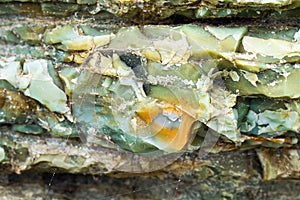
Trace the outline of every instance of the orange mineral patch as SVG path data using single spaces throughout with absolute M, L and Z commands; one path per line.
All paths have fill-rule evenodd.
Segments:
M 166 142 L 167 144 L 171 141 L 177 136 L 178 132 L 178 128 L 174 129 L 171 129 L 163 127 L 161 129 L 155 136 L 158 140 Z
M 181 110 L 176 107 L 172 105 L 167 105 L 169 106 L 165 106 L 163 109 L 164 112 L 174 113 L 178 115 L 179 116 L 183 115 L 182 114 L 182 110 Z
M 177 152 L 181 150 L 187 145 L 188 141 L 192 139 L 193 138 L 189 138 L 193 135 L 192 130 L 193 123 L 195 122 L 195 119 L 191 117 L 188 115 L 184 114 L 182 117 L 182 122 L 180 127 L 178 131 L 178 133 L 174 139 L 170 141 L 167 147 L 165 147 L 165 150 L 171 152 Z
M 193 135 L 192 130 L 193 123 L 195 122 L 195 118 L 194 118 L 179 108 L 174 105 L 166 103 L 162 104 L 157 104 L 153 103 L 153 104 L 144 105 L 139 108 L 137 112 L 137 116 L 142 121 L 137 121 L 137 123 L 140 127 L 144 127 L 149 128 L 147 134 L 148 141 L 151 141 L 151 143 L 168 152 L 177 152 L 182 150 L 187 144 L 190 140 Z M 174 114 L 181 118 L 181 122 L 177 125 L 180 127 L 165 127 L 170 125 L 163 123 L 171 123 L 173 122 L 168 120 L 159 122 L 154 120 L 158 115 L 164 115 L 167 117 L 168 114 Z M 142 122 L 145 122 L 144 126 Z M 146 125 L 147 123 L 148 127 Z
M 161 109 L 157 106 L 153 105 L 148 105 L 150 106 L 144 106 L 140 108 L 137 112 L 137 115 L 148 124 L 150 124 L 155 117 L 156 116 L 160 113 L 161 113 Z

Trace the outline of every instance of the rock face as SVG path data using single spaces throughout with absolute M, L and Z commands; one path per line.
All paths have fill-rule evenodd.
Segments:
M 179 199 L 214 198 L 248 199 L 271 197 L 283 194 L 283 198 L 300 198 L 297 190 L 287 192 L 283 186 L 297 187 L 300 174 L 299 146 L 300 120 L 298 76 L 299 76 L 300 40 L 297 13 L 299 5 L 298 1 L 102 1 L 17 2 L 13 1 L 0 1 L 0 27 L 0 156 L 1 176 L 0 193 L 9 198 L 63 198 L 61 191 L 55 184 L 61 184 L 66 187 L 81 187 L 80 183 L 91 179 L 77 174 L 105 175 L 100 178 L 117 185 L 124 181 L 140 190 L 155 184 L 173 185 L 166 188 L 155 188 L 147 195 L 137 192 L 133 195 L 123 195 L 127 186 L 114 187 L 106 190 L 97 188 L 101 180 L 85 185 L 90 199 L 109 198 L 146 198 L 161 199 L 175 196 Z M 67 198 L 82 198 L 79 193 L 71 188 Z M 55 183 L 55 177 L 65 177 L 69 182 Z M 45 180 L 41 177 L 53 173 L 64 173 Z M 33 186 L 15 183 L 19 178 Z M 80 184 L 69 185 L 72 180 L 78 177 Z M 273 183 L 275 190 L 264 193 Z M 30 175 L 37 177 L 37 182 L 31 182 Z M 137 186 L 142 180 L 146 183 Z M 179 190 L 176 185 L 185 188 Z
M 124 17 L 139 22 L 145 21 L 156 22 L 167 19 L 175 15 L 178 16 L 190 19 L 200 19 L 240 17 L 259 18 L 262 16 L 266 17 L 285 18 L 297 18 L 297 14 L 300 6 L 298 0 L 269 0 L 265 1 L 261 0 L 208 0 L 204 1 L 196 0 L 180 0 L 172 1 L 156 0 L 152 1 L 148 0 L 139 0 L 135 1 L 131 0 L 116 0 L 118 1 L 103 0 L 99 1 L 95 0 L 83 0 L 85 1 L 77 0 L 78 1 L 72 0 L 68 1 L 62 0 L 53 1 L 43 0 L 38 1 L 32 0 L 22 0 L 23 4 L 13 0 L 5 0 L 1 2 L 0 14 L 16 14 L 16 13 L 28 15 L 55 16 L 71 16 L 75 14 L 92 15 L 98 15 L 101 17 L 106 16 L 105 12 L 110 13 L 118 17 Z

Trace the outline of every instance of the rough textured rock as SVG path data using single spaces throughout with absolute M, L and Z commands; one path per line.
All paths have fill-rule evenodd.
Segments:
M 300 94 L 298 84 L 300 49 L 300 37 L 298 13 L 299 1 L 91 1 L 21 1 L 0 1 L 0 159 L 0 195 L 9 199 L 171 199 L 274 199 L 300 199 L 299 186 L 300 168 L 299 133 L 300 129 L 298 99 Z M 112 122 L 109 127 L 102 127 L 98 120 L 75 113 L 74 109 L 83 99 L 72 99 L 72 95 L 88 95 L 110 97 L 112 90 L 117 96 L 130 89 L 95 90 L 101 82 L 101 87 L 110 87 L 110 81 L 126 77 L 125 86 L 129 79 L 147 83 L 141 86 L 147 97 L 162 99 L 170 104 L 161 106 L 168 113 L 174 102 L 174 93 L 153 86 L 160 85 L 169 88 L 185 86 L 187 91 L 177 90 L 175 99 L 178 107 L 172 109 L 172 116 L 179 113 L 179 108 L 193 117 L 187 119 L 202 123 L 195 129 L 196 135 L 193 141 L 187 140 L 182 143 L 173 143 L 167 140 L 157 143 L 143 139 L 133 142 L 129 130 L 119 125 L 125 118 L 108 109 L 104 116 L 114 116 L 106 121 Z M 199 80 L 209 86 L 209 80 L 213 80 L 215 90 L 204 90 L 210 100 L 198 99 L 207 113 L 191 112 L 180 99 L 192 102 L 186 94 L 199 94 L 190 88 L 198 88 Z M 85 82 L 79 88 L 77 80 L 82 69 L 111 79 L 90 78 L 81 77 Z M 98 68 L 92 63 L 113 63 L 120 68 Z M 96 99 L 99 104 L 109 107 L 110 101 Z M 89 113 L 89 108 L 85 110 L 79 107 L 79 114 Z M 123 95 L 126 103 L 133 101 L 130 96 Z M 195 71 L 197 65 L 209 67 Z M 157 66 L 169 68 L 162 73 Z M 227 116 L 214 115 L 218 110 Z M 83 102 L 84 106 L 91 106 L 90 102 Z M 114 137 L 115 131 L 123 134 Z M 107 134 L 99 135 L 97 129 Z M 213 75 L 211 68 L 219 72 Z M 149 151 L 153 153 L 149 155 L 142 154 Z M 121 106 L 125 101 L 118 99 Z M 132 94 L 138 96 L 135 89 Z M 93 85 L 93 80 L 99 81 Z M 146 100 L 142 97 L 139 102 Z M 210 116 L 203 115 L 211 112 Z M 215 125 L 222 123 L 226 126 Z

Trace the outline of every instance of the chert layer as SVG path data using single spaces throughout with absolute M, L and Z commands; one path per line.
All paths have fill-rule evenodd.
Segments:
M 3 54 L 9 53 L 15 56 L 3 56 L 1 60 L 1 124 L 10 125 L 14 131 L 31 134 L 78 137 L 78 129 L 85 141 L 103 147 L 114 148 L 118 146 L 122 149 L 139 153 L 151 152 L 161 150 L 168 153 L 198 148 L 202 145 L 190 139 L 192 135 L 201 135 L 207 127 L 221 134 L 224 139 L 240 145 L 289 146 L 297 144 L 299 129 L 299 112 L 298 105 L 299 91 L 297 86 L 299 51 L 299 29 L 278 30 L 274 33 L 245 27 L 222 27 L 187 25 L 174 27 L 162 26 L 127 27 L 114 32 L 104 31 L 85 25 L 63 25 L 53 28 L 35 26 L 13 27 L 13 29 L 3 29 L 2 40 L 18 43 L 17 49 L 2 50 Z M 4 163 L 9 159 L 5 142 L 2 142 L 1 158 Z M 29 45 L 33 45 L 34 51 L 28 51 Z M 31 154 L 36 156 L 40 155 L 32 149 Z M 44 46 L 38 45 L 41 38 Z M 22 47 L 28 52 L 18 51 Z

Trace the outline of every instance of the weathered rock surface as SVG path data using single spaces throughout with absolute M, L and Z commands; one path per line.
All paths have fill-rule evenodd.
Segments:
M 299 77 L 300 36 L 298 22 L 299 1 L 148 1 L 59 1 L 55 2 L 41 1 L 0 1 L 0 115 L 0 194 L 8 199 L 80 199 L 84 198 L 95 199 L 242 199 L 299 199 L 300 156 L 299 141 L 300 121 L 298 75 Z M 165 128 L 157 132 L 157 124 Z M 148 23 L 166 25 L 143 25 Z M 248 19 L 255 19 L 252 24 Z M 170 137 L 163 137 L 167 132 Z M 150 109 L 144 105 L 152 105 Z

